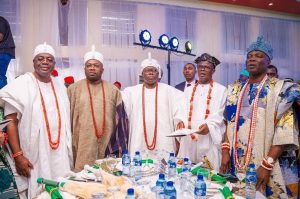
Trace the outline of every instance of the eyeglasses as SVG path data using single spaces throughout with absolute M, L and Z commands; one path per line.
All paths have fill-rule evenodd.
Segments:
M 214 68 L 208 65 L 198 65 L 198 70 L 202 70 L 209 71 L 213 69 Z

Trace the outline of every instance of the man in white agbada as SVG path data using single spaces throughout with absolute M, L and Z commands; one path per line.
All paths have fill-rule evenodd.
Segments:
M 125 109 L 129 119 L 129 151 L 132 156 L 137 151 L 148 151 L 149 157 L 153 157 L 153 150 L 161 151 L 174 152 L 176 151 L 176 147 L 175 138 L 166 137 L 178 128 L 183 128 L 184 124 L 183 122 L 186 114 L 184 94 L 171 86 L 158 82 L 160 75 L 160 67 L 157 61 L 151 58 L 151 54 L 149 53 L 148 58 L 143 61 L 141 65 L 141 72 L 144 79 L 144 83 L 131 87 L 126 88 L 122 93 L 122 97 L 125 104 Z
M 51 73 L 55 65 L 55 53 L 52 47 L 45 43 L 37 46 L 34 52 L 33 57 L 34 72 L 29 72 L 20 76 L 5 87 L 0 92 L 0 103 L 4 106 L 6 119 L 12 119 L 7 128 L 7 132 L 9 137 L 8 158 L 15 176 L 19 192 L 21 196 L 27 195 L 30 199 L 37 196 L 40 190 L 36 181 L 38 177 L 43 177 L 47 179 L 54 179 L 60 176 L 64 176 L 70 171 L 72 162 L 71 136 L 69 103 L 67 95 L 66 88 L 58 83 L 56 78 L 51 79 Z
M 213 81 L 212 76 L 215 71 L 215 67 L 220 63 L 216 58 L 206 53 L 204 53 L 194 61 L 197 65 L 199 80 L 193 87 L 188 87 L 185 91 L 189 113 L 187 116 L 188 118 L 188 128 L 196 131 L 192 135 L 181 138 L 178 157 L 189 157 L 193 163 L 199 163 L 205 155 L 207 157 L 213 167 L 213 169 L 218 171 L 219 169 L 221 158 L 220 147 L 223 136 L 225 132 L 225 124 L 223 119 L 223 115 L 225 107 L 226 95 L 226 88 L 218 83 Z

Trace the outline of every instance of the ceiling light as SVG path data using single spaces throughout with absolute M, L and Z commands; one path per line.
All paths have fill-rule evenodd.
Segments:
M 273 6 L 273 3 L 271 2 L 267 5 L 269 6 Z

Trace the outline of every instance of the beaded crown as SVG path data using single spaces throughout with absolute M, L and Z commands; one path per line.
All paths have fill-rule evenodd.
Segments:
M 271 61 L 273 58 L 273 50 L 272 45 L 268 42 L 264 40 L 263 36 L 259 36 L 259 38 L 258 36 L 256 42 L 253 42 L 247 49 L 247 54 L 248 54 L 252 51 L 256 50 L 264 52 L 270 59 Z

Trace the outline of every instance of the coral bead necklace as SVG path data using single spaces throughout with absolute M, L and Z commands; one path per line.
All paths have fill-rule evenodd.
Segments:
M 267 76 L 265 76 L 259 85 L 254 98 L 251 108 L 250 128 L 249 129 L 247 145 L 246 151 L 244 155 L 244 164 L 240 163 L 238 159 L 237 148 L 238 150 L 238 124 L 242 103 L 242 101 L 245 93 L 249 85 L 249 79 L 246 83 L 241 91 L 241 93 L 238 99 L 237 107 L 234 126 L 234 143 L 233 141 L 234 147 L 234 162 L 238 169 L 241 170 L 246 170 L 250 162 L 252 151 L 254 138 L 255 134 L 257 117 L 258 103 L 259 99 L 259 95 L 267 78 Z
M 191 123 L 192 119 L 193 109 L 194 96 L 196 91 L 199 84 L 199 81 L 193 88 L 193 89 L 190 100 L 190 106 L 188 118 L 188 129 L 191 129 Z M 210 105 L 211 97 L 212 99 L 211 95 L 213 87 L 213 80 L 210 80 L 209 85 L 209 89 L 207 97 L 206 106 L 205 115 L 205 119 L 207 119 L 210 113 L 210 108 L 209 110 Z
M 143 123 L 144 137 L 148 150 L 154 150 L 156 146 L 157 132 L 158 114 L 157 115 L 158 103 L 158 84 L 156 84 L 155 89 L 155 117 L 154 134 L 153 139 L 151 144 L 149 144 L 148 139 L 146 127 L 145 104 L 145 86 L 143 83 L 142 90 L 142 107 Z
M 57 112 L 58 116 L 58 134 L 57 139 L 58 140 L 54 141 L 52 139 L 49 122 L 47 112 L 45 103 L 44 98 L 41 91 L 40 86 L 38 82 L 37 77 L 36 79 L 40 95 L 42 106 L 44 118 L 46 124 L 46 128 L 48 137 L 48 141 L 50 145 L 50 147 L 54 150 L 55 150 L 59 147 L 61 134 L 61 118 L 59 105 L 55 89 L 54 85 L 53 83 L 51 78 L 50 80 L 50 84 L 54 95 L 56 107 Z
M 102 127 L 101 131 L 99 130 L 98 132 L 97 127 L 95 116 L 94 110 L 93 101 L 91 94 L 90 86 L 88 81 L 86 81 L 87 83 L 88 92 L 89 96 L 91 110 L 93 123 L 95 131 L 95 134 L 97 138 L 99 138 L 103 136 L 105 130 L 106 122 L 105 124 L 106 116 L 105 117 L 106 109 L 106 104 L 104 88 L 104 83 L 102 80 L 101 83 L 102 92 L 103 106 L 103 111 L 102 115 L 103 115 Z

